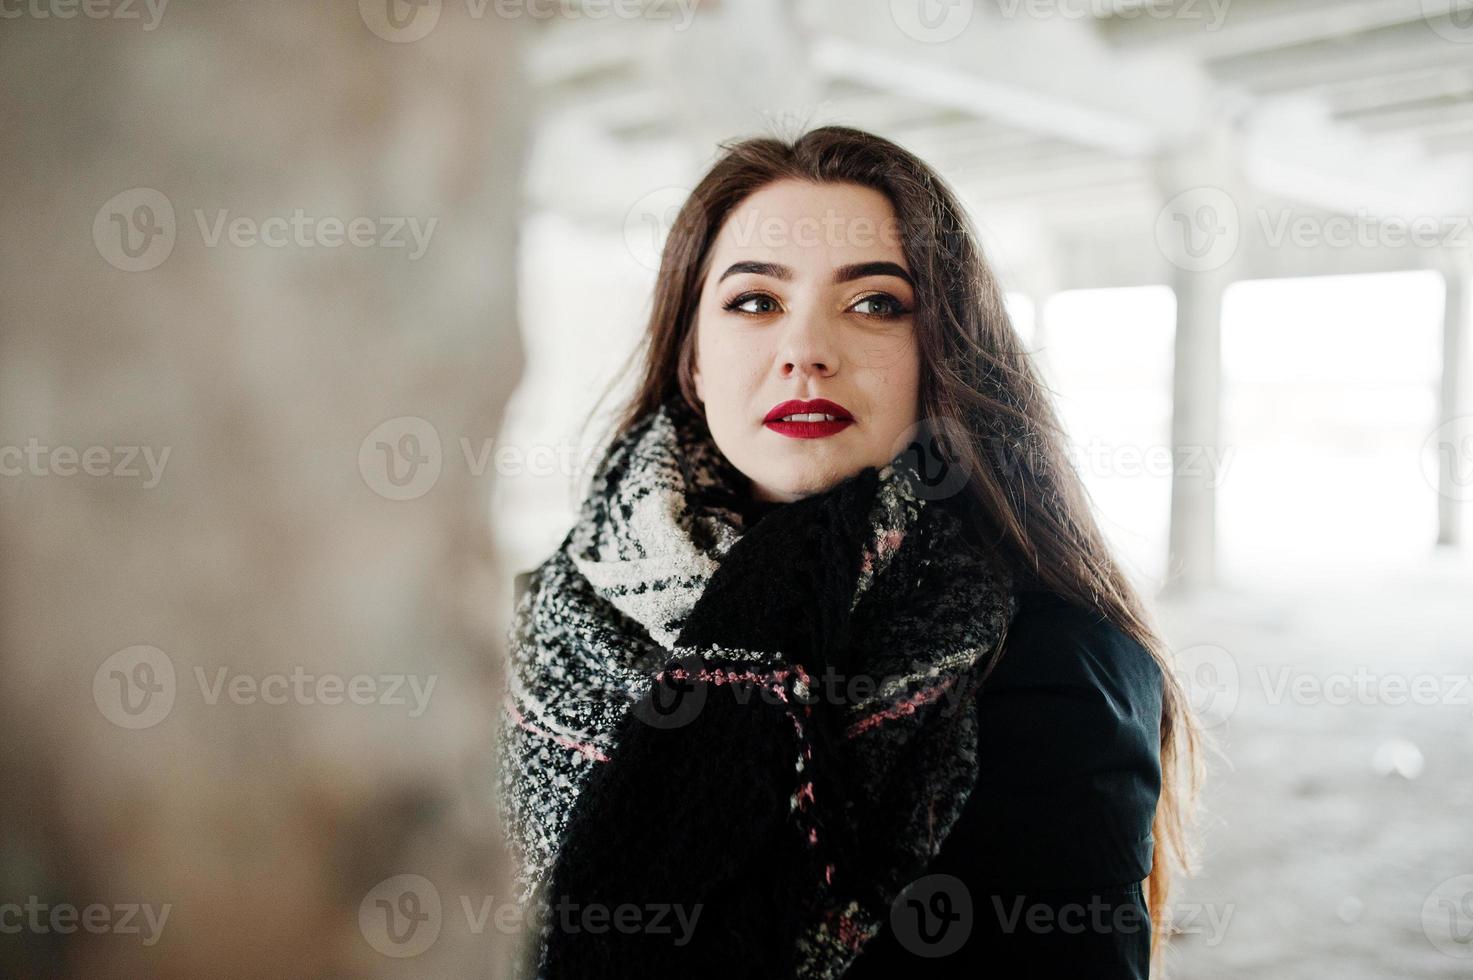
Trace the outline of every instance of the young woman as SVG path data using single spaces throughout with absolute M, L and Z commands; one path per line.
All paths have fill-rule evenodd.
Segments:
M 1169 865 L 1188 863 L 1183 817 L 1197 780 L 1195 730 L 1144 606 L 1107 550 L 1066 456 L 1057 418 L 1005 312 L 1001 293 L 957 199 L 933 171 L 899 146 L 858 130 L 825 126 L 790 142 L 763 137 L 731 145 L 687 199 L 665 243 L 639 383 L 572 530 L 555 555 L 520 581 L 503 743 L 503 797 L 524 896 L 540 917 L 529 938 L 528 973 L 540 977 L 923 977 L 959 975 L 1146 978 L 1166 925 Z

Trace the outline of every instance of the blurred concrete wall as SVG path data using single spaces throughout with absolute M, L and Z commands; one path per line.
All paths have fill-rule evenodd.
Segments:
M 488 804 L 501 621 L 485 515 L 489 480 L 459 449 L 491 436 L 522 364 L 516 325 L 515 250 L 525 122 L 518 23 L 453 4 L 232 2 L 177 4 L 28 2 L 7 5 L 0 41 L 0 525 L 0 976 L 90 977 L 488 976 L 514 925 L 500 911 L 498 834 Z

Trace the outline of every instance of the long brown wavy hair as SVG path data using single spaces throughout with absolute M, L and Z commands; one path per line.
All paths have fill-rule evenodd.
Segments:
M 1006 312 L 1003 293 L 979 246 L 976 234 L 952 190 L 929 166 L 897 144 L 861 130 L 827 125 L 790 140 L 769 136 L 724 143 L 720 158 L 684 201 L 665 241 L 644 345 L 635 355 L 641 379 L 614 427 L 619 436 L 678 391 L 699 412 L 692 378 L 696 313 L 715 238 L 729 212 L 760 187 L 782 179 L 863 185 L 885 194 L 898 216 L 902 248 L 916 288 L 915 325 L 921 361 L 921 418 L 962 421 L 945 452 L 971 475 L 966 485 L 979 531 L 1011 558 L 1022 588 L 1044 588 L 1098 613 L 1146 648 L 1161 667 L 1163 695 L 1160 729 L 1161 791 L 1153 823 L 1154 853 L 1145 893 L 1152 921 L 1152 961 L 1159 967 L 1170 925 L 1168 902 L 1173 871 L 1190 873 L 1196 868 L 1190 820 L 1202 775 L 1202 738 L 1150 611 L 1112 555 L 1094 519 L 1082 481 L 1066 457 L 1066 440 L 1049 396 Z

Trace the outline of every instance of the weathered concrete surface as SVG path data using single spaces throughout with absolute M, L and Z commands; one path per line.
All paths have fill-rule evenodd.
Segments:
M 488 807 L 500 612 L 484 511 L 489 487 L 459 462 L 458 435 L 493 431 L 520 368 L 514 266 L 525 107 L 516 24 L 447 4 L 428 37 L 396 44 L 369 29 L 373 5 L 261 2 L 168 5 L 158 22 L 78 16 L 6 19 L 0 38 L 0 436 L 0 678 L 0 901 L 41 906 L 36 922 L 0 938 L 0 975 L 83 977 L 489 976 L 499 935 L 494 916 L 476 936 L 462 910 L 500 902 L 498 838 Z M 401 872 L 423 876 L 440 895 L 439 939 L 413 959 L 385 955 L 378 883 Z M 382 453 L 413 449 L 400 422 L 368 438 L 382 422 L 409 415 L 426 420 L 444 442 L 443 470 L 431 486 L 389 480 Z M 103 931 L 76 928 L 88 905 L 169 907 L 152 945 L 111 912 Z M 160 196 L 174 209 L 172 250 L 157 263 L 167 232 Z

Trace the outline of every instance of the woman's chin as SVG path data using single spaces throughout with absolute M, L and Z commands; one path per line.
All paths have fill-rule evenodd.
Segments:
M 759 501 L 775 503 L 792 502 L 827 491 L 865 468 L 865 463 L 851 466 L 815 472 L 812 467 L 798 472 L 773 474 L 751 477 L 753 494 Z

